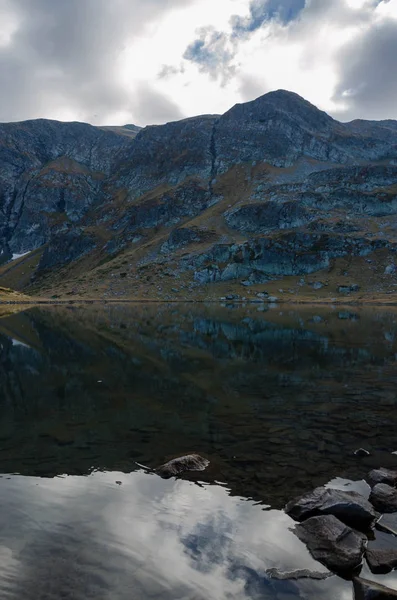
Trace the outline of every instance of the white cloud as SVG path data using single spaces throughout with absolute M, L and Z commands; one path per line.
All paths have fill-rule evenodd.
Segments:
M 380 44 L 376 31 L 389 31 L 397 21 L 397 0 L 248 0 L 152 0 L 115 0 L 116 6 L 104 0 L 71 0 L 67 4 L 47 0 L 0 0 L 0 83 L 2 90 L 0 121 L 40 117 L 87 121 L 97 124 L 148 123 L 161 122 L 202 113 L 222 113 L 238 102 L 246 101 L 273 89 L 283 88 L 297 92 L 321 108 L 340 118 L 369 117 L 397 118 L 396 89 L 375 77 L 379 93 L 388 96 L 376 107 L 376 95 L 370 93 L 372 80 L 360 66 L 373 46 L 376 57 L 370 61 L 375 74 L 394 61 L 392 41 Z M 349 53 L 355 56 L 357 69 L 349 58 Z

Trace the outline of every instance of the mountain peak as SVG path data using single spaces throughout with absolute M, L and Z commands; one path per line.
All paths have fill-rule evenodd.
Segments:
M 335 120 L 325 112 L 321 110 L 307 100 L 296 93 L 283 89 L 279 89 L 268 93 L 246 104 L 259 111 L 266 113 L 275 111 L 294 118 L 294 120 L 304 123 L 311 129 L 319 130 L 328 128 Z

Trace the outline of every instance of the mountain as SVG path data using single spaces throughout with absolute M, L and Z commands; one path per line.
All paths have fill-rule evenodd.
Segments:
M 218 298 L 226 294 L 252 296 L 265 289 L 295 296 L 334 296 L 338 294 L 377 294 L 393 292 L 397 235 L 397 124 L 395 120 L 338 122 L 296 94 L 281 89 L 244 104 L 238 104 L 223 115 L 205 115 L 157 126 L 96 127 L 81 123 L 63 123 L 44 119 L 0 125 L 0 285 L 33 294 L 79 297 L 181 299 Z

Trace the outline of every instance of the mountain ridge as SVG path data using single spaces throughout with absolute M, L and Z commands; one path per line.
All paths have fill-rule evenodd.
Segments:
M 296 94 L 279 89 L 247 103 L 235 105 L 223 115 L 204 115 L 142 128 L 133 125 L 99 127 L 82 123 L 36 120 L 0 125 L 0 262 L 0 285 L 34 293 L 66 294 L 79 296 L 163 298 L 218 297 L 218 290 L 245 289 L 253 294 L 259 285 L 333 269 L 336 263 L 348 255 L 360 259 L 383 251 L 387 263 L 393 262 L 397 244 L 395 216 L 397 209 L 397 122 L 393 120 L 340 123 Z M 380 272 L 372 291 L 392 284 Z M 173 286 L 158 284 L 165 277 L 178 283 Z M 13 256 L 27 253 L 26 257 L 9 262 Z M 302 292 L 294 281 L 294 295 Z

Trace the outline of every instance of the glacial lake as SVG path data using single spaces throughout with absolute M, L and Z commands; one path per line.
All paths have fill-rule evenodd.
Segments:
M 266 574 L 273 567 L 284 573 L 299 569 L 324 571 L 290 530 L 295 524 L 281 509 L 291 498 L 325 484 L 346 489 L 360 489 L 362 477 L 373 467 L 397 467 L 397 311 L 385 308 L 305 308 L 249 306 L 187 304 L 111 305 L 80 307 L 73 305 L 35 308 L 0 319 L 0 593 L 1 599 L 155 600 L 352 600 L 352 582 L 334 576 L 324 580 L 277 580 Z M 206 472 L 186 474 L 178 479 L 163 480 L 151 470 L 174 456 L 197 452 L 212 461 Z M 397 589 L 397 575 L 373 576 L 364 565 L 362 575 Z M 364 447 L 371 455 L 359 458 L 353 451 Z

